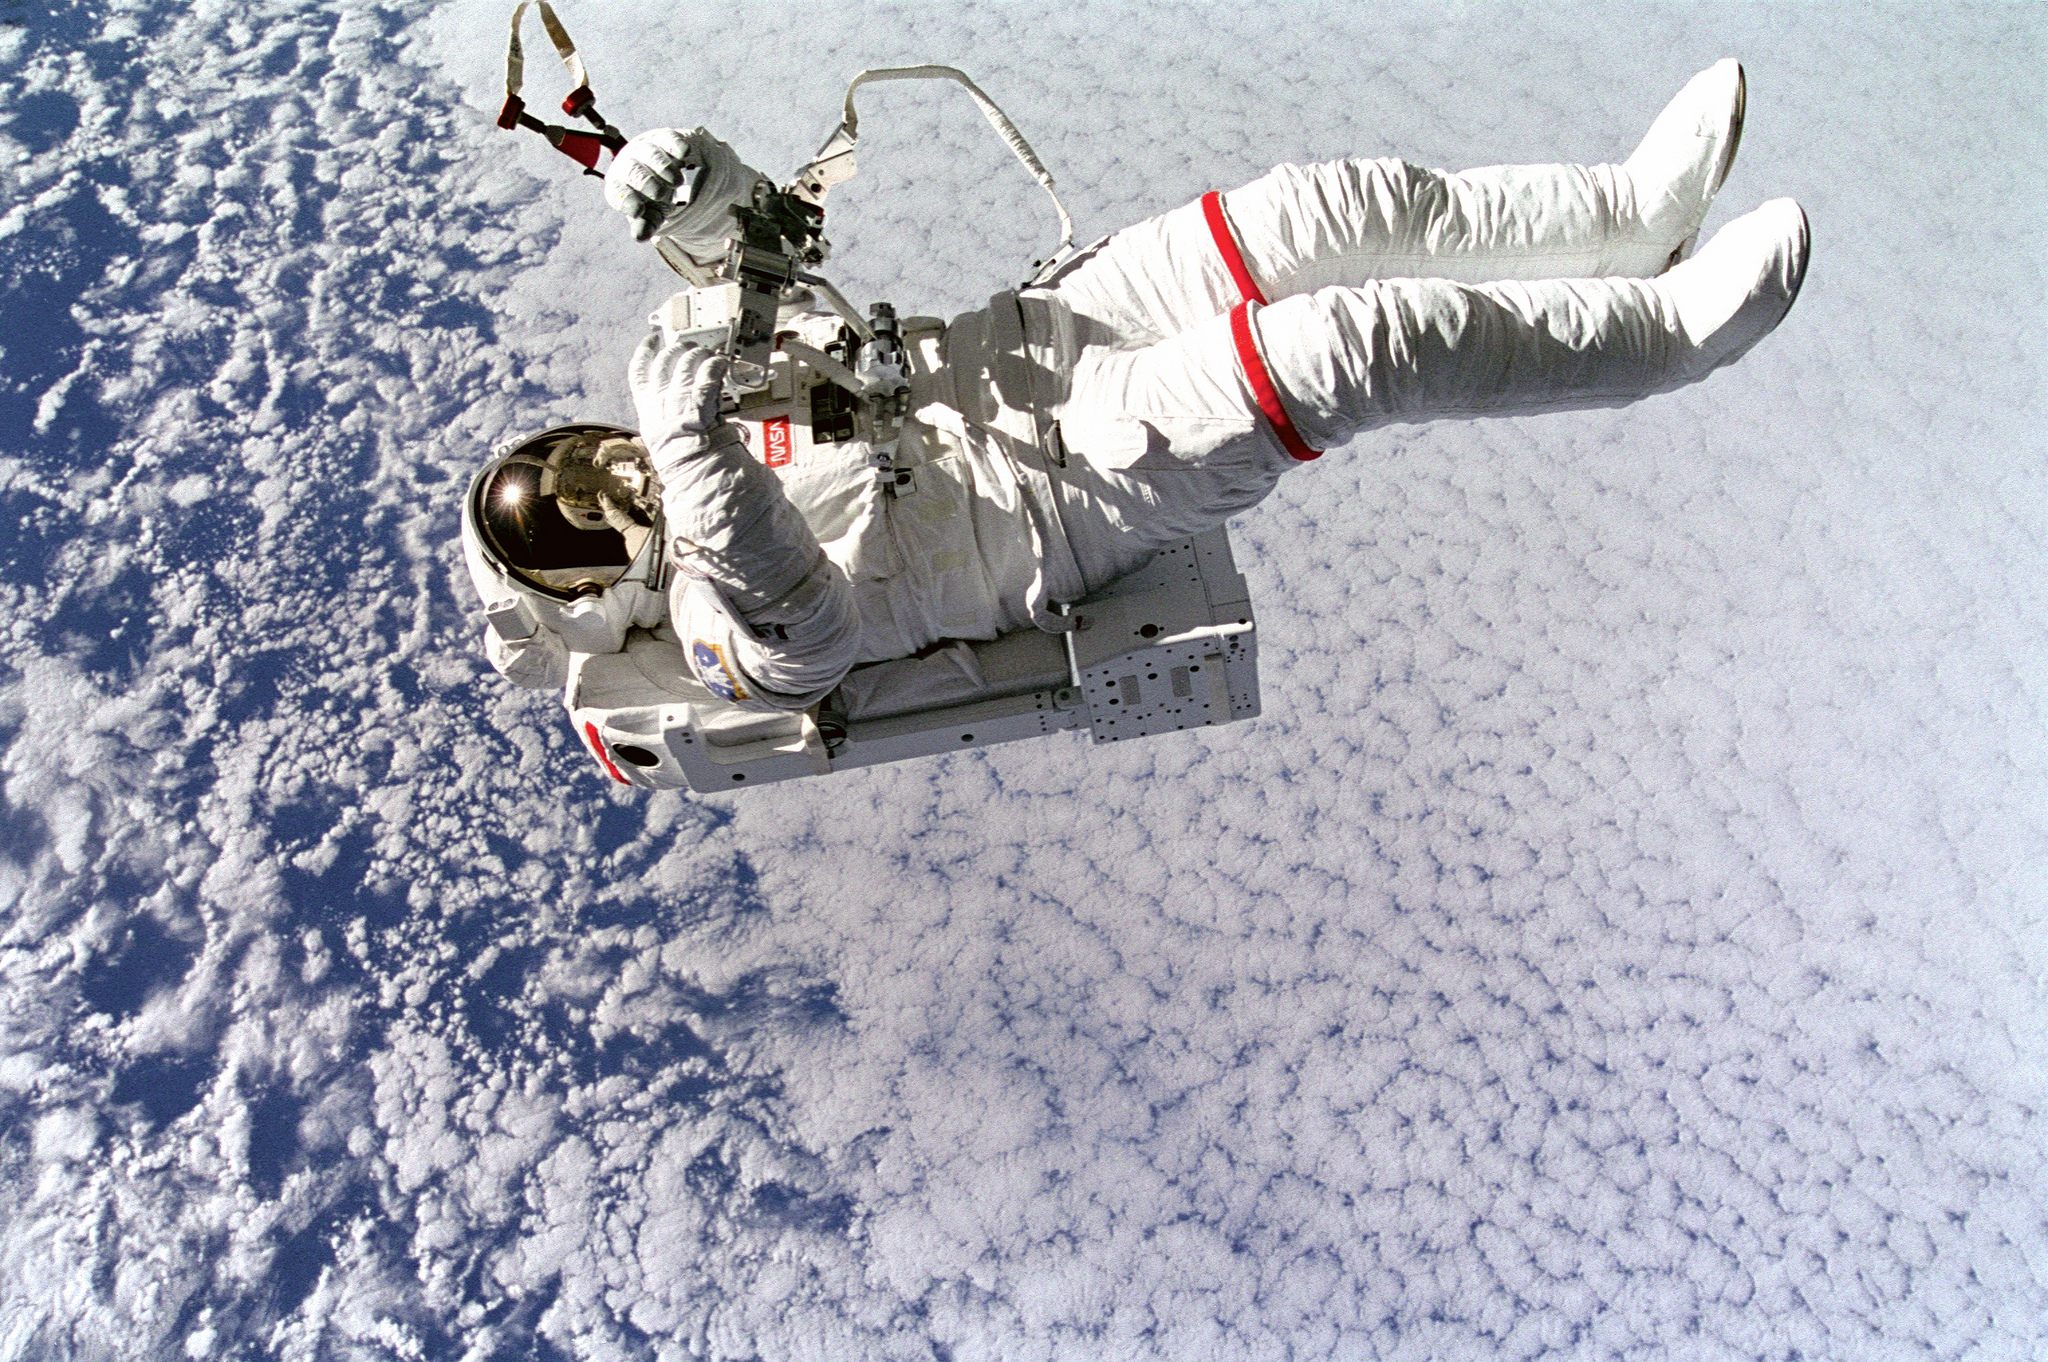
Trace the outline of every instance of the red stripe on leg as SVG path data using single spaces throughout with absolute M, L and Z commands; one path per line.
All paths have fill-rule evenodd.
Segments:
M 1234 234 L 1224 214 L 1219 191 L 1210 191 L 1200 200 L 1204 217 L 1218 250 L 1242 300 L 1263 305 L 1267 300 L 1251 275 Z
M 1251 323 L 1252 301 L 1245 301 L 1232 311 L 1230 319 L 1233 341 L 1248 384 L 1257 405 L 1272 427 L 1289 455 L 1298 461 L 1314 460 L 1323 452 L 1310 447 L 1299 433 L 1286 411 L 1262 357 L 1257 349 Z

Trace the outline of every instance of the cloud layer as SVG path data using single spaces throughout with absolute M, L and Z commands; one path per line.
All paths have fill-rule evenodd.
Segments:
M 608 113 L 625 127 L 705 123 L 772 171 L 807 157 L 861 66 L 953 61 L 1003 101 L 1059 178 L 1085 237 L 1289 161 L 1365 152 L 1441 164 L 1619 156 L 1686 75 L 1731 50 L 1750 68 L 1750 127 L 1718 220 L 1790 191 L 1815 219 L 1814 273 L 1784 331 L 1709 384 L 1623 412 L 1389 431 L 1294 475 L 1236 534 L 1260 607 L 1266 714 L 1256 722 L 1095 751 L 1073 735 L 715 800 L 612 791 L 546 698 L 511 693 L 483 665 L 454 543 L 455 496 L 490 443 L 555 419 L 627 415 L 620 366 L 664 277 L 553 152 L 492 129 L 507 4 L 199 7 L 117 2 L 0 19 L 0 429 L 0 1358 L 841 1358 L 2028 1357 L 2048 1342 L 2045 759 L 2044 228 L 2048 118 L 2028 95 L 2048 34 L 2036 13 L 1499 9 L 1404 15 L 1336 5 L 746 9 L 738 18 L 639 2 L 568 10 Z M 957 91 L 896 86 L 863 95 L 864 177 L 834 197 L 837 278 L 851 296 L 943 316 L 1014 280 L 1053 235 L 1037 193 Z

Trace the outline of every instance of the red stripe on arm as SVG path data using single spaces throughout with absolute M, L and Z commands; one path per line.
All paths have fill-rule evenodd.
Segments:
M 1200 201 L 1205 220 L 1220 254 L 1242 299 L 1263 305 L 1267 300 L 1251 275 L 1233 231 L 1224 215 L 1220 192 L 1210 190 Z
M 1266 366 L 1257 349 L 1251 323 L 1252 301 L 1238 304 L 1230 315 L 1233 342 L 1255 402 L 1276 433 L 1287 453 L 1299 462 L 1319 458 L 1322 452 L 1309 446 L 1300 434 L 1286 411 Z

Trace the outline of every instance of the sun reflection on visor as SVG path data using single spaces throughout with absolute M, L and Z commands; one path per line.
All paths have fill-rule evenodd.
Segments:
M 606 425 L 561 426 L 530 439 L 503 455 L 480 482 L 472 512 L 485 551 L 514 576 L 545 593 L 562 599 L 604 590 L 623 578 L 653 538 L 658 502 L 645 450 L 631 433 Z

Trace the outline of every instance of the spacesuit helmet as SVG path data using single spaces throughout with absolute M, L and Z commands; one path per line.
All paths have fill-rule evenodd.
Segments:
M 512 580 L 549 598 L 566 601 L 604 592 L 622 580 L 654 545 L 659 509 L 658 491 L 648 453 L 634 431 L 602 423 L 586 422 L 553 427 L 501 449 L 473 480 L 464 507 L 465 524 L 486 557 Z

